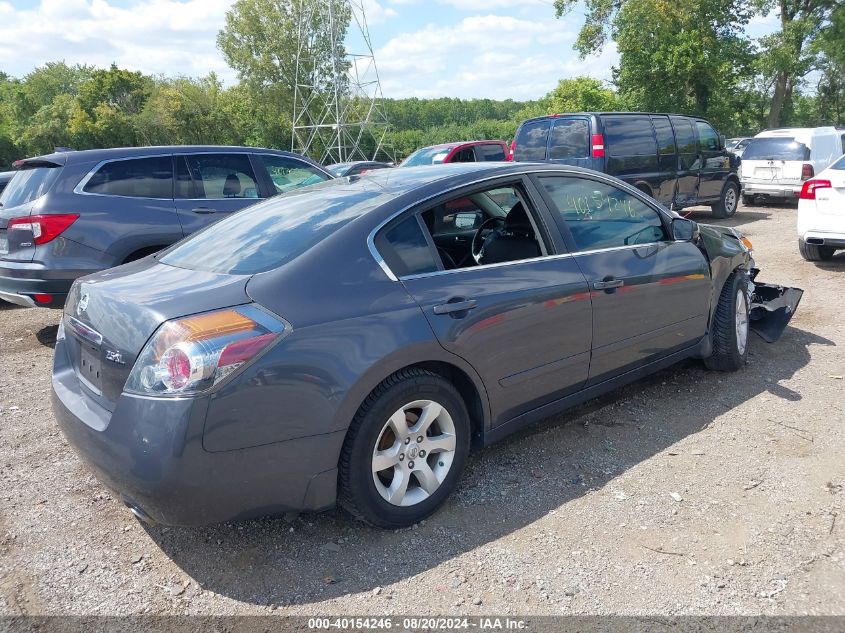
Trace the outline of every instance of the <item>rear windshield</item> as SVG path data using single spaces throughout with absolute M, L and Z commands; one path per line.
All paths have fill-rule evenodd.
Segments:
M 845 155 L 844 155 L 830 167 L 831 169 L 840 170 L 845 170 Z
M 0 206 L 7 207 L 16 207 L 36 200 L 45 194 L 51 187 L 61 171 L 61 166 L 41 166 L 33 168 L 24 168 L 17 172 L 0 195 Z
M 743 161 L 754 160 L 774 160 L 797 161 L 810 160 L 810 150 L 805 144 L 798 142 L 793 137 L 779 137 L 777 138 L 755 138 L 750 141 L 743 153 L 742 157 Z
M 165 264 L 187 269 L 219 273 L 249 275 L 277 268 L 308 250 L 346 224 L 392 197 L 374 186 L 370 188 L 340 188 L 348 185 L 345 179 L 334 179 L 310 187 L 276 197 L 250 207 L 218 222 L 164 252 L 158 259 Z
M 407 167 L 429 165 L 442 163 L 448 155 L 452 148 L 433 148 L 429 147 L 418 150 L 410 155 L 400 166 Z

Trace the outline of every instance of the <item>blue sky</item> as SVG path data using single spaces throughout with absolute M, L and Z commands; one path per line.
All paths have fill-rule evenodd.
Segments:
M 363 0 L 385 97 L 438 96 L 530 99 L 545 95 L 561 78 L 586 75 L 607 81 L 618 58 L 612 43 L 599 55 L 580 61 L 571 48 L 584 16 L 580 10 L 561 20 L 554 19 L 553 0 Z M 55 60 L 106 66 L 115 61 L 119 66 L 155 74 L 196 76 L 215 71 L 227 84 L 236 81 L 235 73 L 227 67 L 215 45 L 215 37 L 233 0 L 0 0 L 0 70 L 21 77 L 38 65 Z M 754 20 L 748 32 L 756 36 L 768 32 L 775 26 L 775 15 Z M 349 44 L 354 53 L 360 47 L 353 39 Z

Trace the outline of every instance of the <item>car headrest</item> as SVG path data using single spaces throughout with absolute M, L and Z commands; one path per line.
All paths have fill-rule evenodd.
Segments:
M 228 174 L 225 181 L 223 189 L 223 195 L 226 197 L 233 197 L 238 196 L 241 192 L 241 186 L 240 181 L 236 174 Z
M 522 202 L 517 202 L 508 213 L 504 222 L 504 227 L 509 231 L 517 233 L 533 234 L 533 229 L 526 210 Z

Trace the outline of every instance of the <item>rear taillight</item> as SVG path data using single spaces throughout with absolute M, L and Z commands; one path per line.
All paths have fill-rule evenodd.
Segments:
M 802 174 L 801 179 L 805 181 L 811 179 L 815 175 L 813 165 L 804 163 L 802 166 Z
M 592 157 L 596 158 L 605 157 L 605 149 L 604 138 L 602 134 L 593 134 L 591 138 L 592 152 Z
M 69 227 L 80 216 L 77 214 L 56 214 L 54 215 L 37 215 L 13 218 L 8 221 L 7 230 L 24 230 L 32 232 L 34 244 L 39 245 L 47 243 L 51 241 L 57 237 Z
M 187 395 L 207 390 L 252 360 L 285 333 L 288 328 L 281 320 L 252 305 L 247 305 L 187 317 L 166 322 L 156 332 L 139 355 L 126 384 L 126 391 L 148 395 Z
M 832 183 L 828 180 L 808 180 L 803 185 L 799 197 L 802 200 L 816 200 L 816 191 L 819 189 L 832 188 Z
M 506 159 L 507 161 L 511 162 L 514 160 L 514 156 L 516 145 L 516 139 L 513 139 L 510 145 L 509 152 L 509 153 Z

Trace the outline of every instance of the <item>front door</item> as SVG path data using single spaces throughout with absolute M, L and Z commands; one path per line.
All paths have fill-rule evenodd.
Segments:
M 437 271 L 401 276 L 401 281 L 420 306 L 441 346 L 469 362 L 483 379 L 494 415 L 494 426 L 581 388 L 587 379 L 592 323 L 589 293 L 583 276 L 573 258 L 551 256 L 535 213 L 521 185 L 498 185 L 485 190 L 476 190 L 449 197 L 419 211 L 420 222 L 413 214 L 385 233 L 385 242 L 397 252 L 407 250 L 408 271 L 420 270 L 421 253 L 404 246 L 415 242 L 407 236 L 423 232 Z M 489 221 L 476 226 L 484 238 L 485 253 L 497 253 L 489 261 L 482 258 L 480 265 L 470 252 L 452 256 L 450 263 L 434 245 L 441 240 L 440 227 L 449 224 L 436 220 L 436 216 L 470 217 L 465 200 L 473 201 Z M 531 223 L 515 221 L 520 208 L 528 208 Z M 451 210 L 456 200 L 460 201 L 461 210 Z
M 694 129 L 691 120 L 684 117 L 671 116 L 670 120 L 674 131 L 677 149 L 677 182 L 674 197 L 674 208 L 682 208 L 695 205 L 698 200 L 699 179 L 701 166 L 701 158 Z
M 721 148 L 721 141 L 716 131 L 707 123 L 703 121 L 696 121 L 699 151 L 701 156 L 701 164 L 699 190 L 699 202 L 711 202 L 719 199 L 725 182 L 730 171 L 730 161 L 727 151 Z
M 230 214 L 257 202 L 260 196 L 258 183 L 248 155 L 244 153 L 197 153 L 199 154 L 176 155 L 176 182 L 175 193 L 177 212 L 185 234 L 187 235 Z
M 708 262 L 692 242 L 675 242 L 668 238 L 667 220 L 654 208 L 638 197 L 605 182 L 575 177 L 544 176 L 537 179 L 557 212 L 556 219 L 575 253 L 574 257 L 590 287 L 593 311 L 593 342 L 588 384 L 594 384 L 655 359 L 696 344 L 706 333 L 709 310 L 710 276 Z

